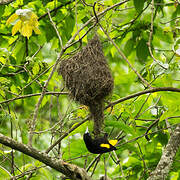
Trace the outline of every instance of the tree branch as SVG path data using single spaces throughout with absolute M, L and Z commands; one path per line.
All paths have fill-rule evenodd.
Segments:
M 119 48 L 115 42 L 113 41 L 109 35 L 105 30 L 99 22 L 99 25 L 102 30 L 109 40 L 114 46 L 117 50 L 118 52 L 121 56 L 128 64 L 130 68 L 134 71 L 139 78 L 146 86 L 151 88 L 151 86 L 138 72 L 132 65 L 125 55 L 124 54 Z
M 11 99 L 6 99 L 8 100 L 2 101 L 1 100 L 0 105 L 3 104 L 11 102 L 16 100 L 23 99 L 35 96 L 39 96 L 42 94 L 40 93 L 37 93 L 33 94 L 29 94 L 21 96 L 16 97 Z M 56 96 L 63 95 L 68 95 L 68 92 L 45 92 L 45 95 L 52 95 Z
M 153 171 L 148 179 L 149 180 L 164 180 L 167 176 L 168 174 L 174 159 L 176 153 L 180 147 L 180 124 L 179 124 L 174 131 L 171 136 L 169 141 L 164 150 L 160 160 L 155 170 Z
M 73 180 L 78 180 L 76 179 L 83 180 L 91 180 L 91 178 L 90 178 L 85 170 L 85 169 L 79 167 L 73 164 L 70 164 L 62 160 L 58 160 L 49 156 L 45 153 L 39 151 L 31 147 L 18 142 L 0 133 L 0 143 L 6 146 L 10 147 L 15 150 L 19 151 L 35 159 L 40 161 L 54 169 L 60 172 Z
M 152 3 L 152 9 L 151 7 L 152 12 L 151 17 L 151 25 L 149 37 L 149 41 L 147 43 L 150 54 L 154 61 L 160 66 L 164 69 L 167 70 L 167 68 L 165 67 L 155 58 L 151 49 L 151 45 L 153 33 L 154 21 L 154 0 L 152 0 L 151 5 Z
M 66 132 L 55 142 L 44 152 L 48 153 L 58 144 L 63 140 L 61 139 L 64 139 L 66 137 L 73 131 L 77 128 L 84 123 L 89 120 L 89 116 L 86 118 L 85 119 L 74 126 Z
M 156 87 L 158 88 L 153 88 L 148 90 L 137 92 L 139 93 L 135 93 L 131 95 L 127 96 L 115 101 L 110 103 L 110 104 L 105 107 L 105 109 L 106 109 L 115 105 L 119 103 L 135 97 L 139 96 L 144 94 L 157 92 L 160 91 L 167 91 L 180 92 L 180 89 L 179 88 L 167 87 Z
M 71 0 L 65 3 L 66 4 L 61 4 L 61 5 L 51 10 L 50 9 L 50 13 L 51 13 L 58 10 L 59 9 L 63 8 L 63 7 L 68 5 L 74 2 L 76 0 Z M 38 18 L 38 21 L 42 19 L 43 18 L 49 14 L 47 13 L 44 14 Z
M 6 5 L 16 0 L 1 0 L 0 3 L 0 5 Z

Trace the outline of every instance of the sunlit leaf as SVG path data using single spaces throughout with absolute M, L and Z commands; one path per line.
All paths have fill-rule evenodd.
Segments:
M 142 11 L 142 10 L 144 6 L 145 0 L 132 0 L 134 1 L 134 5 L 137 11 L 138 12 Z
M 21 30 L 21 34 L 24 36 L 29 38 L 32 34 L 32 28 L 28 23 L 27 21 L 26 23 L 24 23 Z
M 148 46 L 147 45 L 147 41 L 146 41 L 143 39 L 141 39 L 138 44 L 136 48 L 136 54 L 138 58 L 141 62 L 145 63 L 146 60 L 149 54 Z
M 21 28 L 21 26 L 22 24 L 20 20 L 13 26 L 12 31 L 12 35 L 15 35 Z
M 38 63 L 35 63 L 35 64 L 32 69 L 33 74 L 35 75 L 39 73 L 40 68 Z
M 5 5 L 1 5 L 0 8 L 0 18 L 3 14 L 5 9 Z
M 10 16 L 6 22 L 6 24 L 9 24 L 13 22 L 19 18 L 17 14 L 15 12 L 14 14 Z
M 3 65 L 4 64 L 6 63 L 6 59 L 2 57 L 0 57 L 0 61 Z
M 36 27 L 32 27 L 35 33 L 37 34 L 41 34 L 41 31 Z

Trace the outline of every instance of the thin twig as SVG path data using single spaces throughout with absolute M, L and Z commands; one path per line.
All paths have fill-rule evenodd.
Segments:
M 13 177 L 9 171 L 4 168 L 5 167 L 0 166 L 0 169 L 4 170 L 11 178 Z
M 117 155 L 115 151 L 113 151 L 113 153 L 116 159 L 116 163 L 119 165 L 121 172 L 123 178 L 124 176 L 124 179 L 126 179 L 124 174 L 122 166 L 120 162 L 120 160 Z
M 80 0 L 84 6 L 88 6 L 93 7 L 93 5 L 89 4 L 86 3 L 85 0 Z
M 98 154 L 89 165 L 86 170 L 88 173 L 89 170 L 93 165 L 101 156 L 101 154 Z
M 61 60 L 61 58 L 64 53 L 64 47 L 62 46 L 61 49 L 61 50 L 58 56 L 51 72 L 50 73 L 50 74 L 47 80 L 44 85 L 43 90 L 42 88 L 42 93 L 35 107 L 35 108 L 32 121 L 31 124 L 29 134 L 29 141 L 28 143 L 31 147 L 32 145 L 33 131 L 35 130 L 37 117 L 38 115 L 38 111 L 41 103 L 44 97 L 46 91 L 47 85 L 48 87 L 49 82 L 51 79 L 54 73 L 55 72 L 58 65 Z M 55 25 L 52 27 L 54 27 L 57 34 L 58 37 L 59 35 L 59 34 Z M 62 45 L 61 41 L 60 42 L 61 46 Z M 60 39 L 61 39 L 60 37 L 59 41 Z
M 104 176 L 105 180 L 107 180 L 107 168 L 105 154 L 104 156 L 104 172 L 105 170 Z
M 100 160 L 100 155 L 98 159 L 97 157 L 97 159 L 92 172 L 91 174 L 91 178 L 92 177 L 95 171 L 98 164 Z
M 142 116 L 143 114 L 151 109 L 156 108 L 158 103 L 159 103 L 161 97 L 162 96 L 158 97 L 157 101 L 152 105 L 147 108 L 141 113 L 140 113 L 138 117 Z
M 99 22 L 100 29 L 101 28 L 104 33 L 108 38 L 109 40 L 114 46 L 117 50 L 118 52 L 122 57 L 128 64 L 130 68 L 134 71 L 144 84 L 148 86 L 149 87 L 151 87 L 149 83 L 143 78 L 131 64 L 130 62 L 124 54 L 119 48 L 116 44 L 111 38 L 109 35 L 101 25 Z
M 40 96 L 42 94 L 40 93 L 34 93 L 36 94 L 31 94 L 20 96 L 10 99 L 3 101 L 0 102 L 0 104 L 3 104 L 11 102 L 16 100 L 23 99 L 36 96 Z M 70 93 L 66 92 L 45 92 L 45 95 L 52 95 L 56 96 L 63 95 L 67 95 Z
M 66 137 L 73 131 L 77 128 L 84 123 L 89 120 L 89 115 L 88 117 L 74 126 L 66 132 L 54 143 L 44 152 L 48 153 L 58 144 L 63 140 L 61 139 L 64 139 Z
M 153 54 L 151 49 L 151 45 L 153 33 L 154 19 L 154 0 L 152 0 L 151 4 L 152 6 L 151 11 L 152 9 L 151 18 L 151 24 L 149 37 L 149 41 L 147 43 L 150 54 L 154 61 L 155 62 L 164 69 L 167 70 L 166 66 L 165 68 L 158 60 L 157 61 Z
M 48 14 L 50 21 L 52 25 L 55 30 L 59 40 L 60 46 L 62 48 L 63 48 L 63 44 L 62 39 L 59 33 L 55 24 L 52 19 L 49 9 L 47 9 Z
M 88 155 L 83 155 L 69 159 L 64 160 L 67 162 L 68 162 L 78 159 L 85 157 L 91 156 L 93 154 L 86 154 Z
M 95 7 L 97 2 L 94 2 L 93 9 L 94 15 L 96 19 L 96 23 L 98 23 L 99 19 L 98 21 L 98 17 L 96 13 Z
M 146 174 L 147 166 L 143 156 L 144 156 L 140 145 L 137 141 L 137 144 L 141 155 L 137 155 L 142 159 L 144 168 L 143 175 L 138 179 L 141 180 L 143 176 L 144 175 Z
M 50 13 L 51 13 L 58 10 L 59 9 L 60 9 L 74 2 L 76 0 L 71 0 L 69 1 L 64 4 L 62 4 L 55 8 L 51 10 L 50 9 Z M 38 21 L 42 19 L 48 15 L 48 13 L 46 13 L 44 14 L 38 18 Z
M 26 171 L 21 173 L 21 174 L 14 176 L 12 176 L 11 180 L 18 179 L 22 178 L 27 175 L 40 169 L 41 168 L 45 168 L 46 167 L 44 164 L 43 166 L 32 168 L 34 169 L 28 170 Z
M 41 73 L 33 79 L 32 75 L 30 73 L 30 75 L 32 79 L 32 81 L 25 85 L 20 91 L 21 92 L 26 88 L 29 86 L 35 81 L 39 84 L 42 89 L 42 86 L 38 80 L 39 76 L 40 77 L 49 71 L 53 66 L 51 66 L 46 69 Z M 25 71 L 29 72 L 26 68 L 26 64 L 24 67 Z M 19 94 L 20 96 L 20 93 Z
M 79 31 L 78 24 L 77 13 L 78 15 L 77 10 L 77 0 L 75 0 L 76 4 L 75 5 L 75 18 L 76 28 L 77 32 L 79 32 Z M 80 37 L 79 33 L 78 33 L 78 37 L 80 40 Z M 82 41 L 80 41 L 80 42 L 81 42 Z
M 43 45 L 40 45 L 38 50 L 33 54 L 32 59 L 38 54 L 43 47 Z
M 138 112 L 134 118 L 135 119 L 137 119 L 140 115 L 140 113 L 142 109 L 146 103 L 149 98 L 151 94 L 149 94 L 143 103 Z
M 95 21 L 93 20 L 97 18 L 95 16 L 94 16 L 90 19 L 84 24 L 83 25 L 79 30 L 79 31 L 75 33 L 72 37 L 66 44 L 64 47 L 65 50 L 71 46 L 71 43 L 79 33 L 81 31 L 92 22 Z M 124 0 L 124 1 L 117 3 L 107 8 L 103 11 L 97 14 L 97 17 L 98 17 L 104 14 L 110 10 L 115 8 L 116 7 L 117 7 L 124 4 L 125 3 L 131 0 Z
M 141 138 L 145 136 L 146 134 L 143 134 L 130 140 L 117 145 L 117 147 L 122 146 L 129 143 L 136 141 Z M 147 135 L 150 135 L 155 134 L 161 131 L 165 130 L 169 128 L 175 127 L 180 124 L 180 123 L 175 123 L 177 124 L 174 124 L 168 127 L 162 128 L 147 134 Z M 117 150 L 119 149 L 118 147 Z
M 180 19 L 180 16 L 176 17 L 166 22 L 159 22 L 162 24 L 166 24 L 171 22 L 177 19 Z
M 167 87 L 156 87 L 158 88 L 154 88 L 147 90 L 142 91 L 131 95 L 127 96 L 115 101 L 110 103 L 110 104 L 105 107 L 105 109 L 106 109 L 115 105 L 119 103 L 135 97 L 145 94 L 157 92 L 162 91 L 169 91 L 176 92 L 180 92 L 180 89 L 179 88 Z
M 25 88 L 27 88 L 31 83 L 32 85 L 32 82 L 36 81 L 36 82 L 42 89 L 42 86 L 40 82 L 39 83 L 38 78 L 34 78 L 34 80 L 33 77 L 33 76 L 31 72 L 29 72 L 31 71 L 26 68 L 26 63 L 23 68 L 24 68 L 25 72 L 31 77 L 32 80 L 33 79 L 30 83 L 29 83 L 22 88 L 19 93 L 19 96 Z
M 150 140 L 147 134 L 148 134 L 148 133 L 153 126 L 159 122 L 159 119 L 158 119 L 154 121 L 148 128 L 145 134 L 145 138 L 149 141 Z

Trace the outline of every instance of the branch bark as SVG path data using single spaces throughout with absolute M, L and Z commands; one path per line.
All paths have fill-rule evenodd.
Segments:
M 105 107 L 105 109 L 106 109 L 115 105 L 119 103 L 135 97 L 145 94 L 157 92 L 162 91 L 169 91 L 176 92 L 180 92 L 180 89 L 179 88 L 167 87 L 158 87 L 154 88 L 138 92 L 128 96 L 122 98 L 110 103 L 110 104 Z
M 36 96 L 40 96 L 42 94 L 40 93 L 37 93 L 33 94 L 29 94 L 21 96 L 16 97 L 11 99 L 6 99 L 8 100 L 2 101 L 0 102 L 0 106 L 2 104 L 11 102 L 16 100 L 28 98 Z M 68 95 L 68 92 L 45 92 L 45 95 L 52 95 L 56 96 L 63 95 Z
M 39 151 L 31 147 L 18 142 L 0 133 L 0 143 L 13 149 L 21 152 L 42 162 L 48 166 L 60 172 L 73 180 L 91 180 L 91 176 L 90 178 L 85 170 L 85 169 L 79 167 L 73 164 L 70 164 L 62 160 L 58 160 L 49 156 L 45 153 Z
M 0 5 L 6 5 L 16 0 L 0 0 Z
M 164 180 L 167 176 L 168 174 L 172 164 L 175 157 L 176 153 L 180 147 L 180 125 L 179 123 L 171 136 L 169 141 L 164 150 L 160 160 L 156 168 L 151 174 L 149 178 L 146 180 Z

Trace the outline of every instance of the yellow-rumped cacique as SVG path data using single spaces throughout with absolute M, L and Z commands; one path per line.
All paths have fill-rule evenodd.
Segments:
M 101 154 L 115 150 L 116 150 L 116 149 L 115 145 L 117 144 L 117 140 L 108 140 L 107 138 L 107 134 L 104 135 L 104 137 L 100 137 L 95 139 L 92 138 L 88 130 L 88 129 L 87 127 L 86 131 L 83 136 L 84 141 L 87 148 L 89 152 L 93 153 L 94 154 Z

